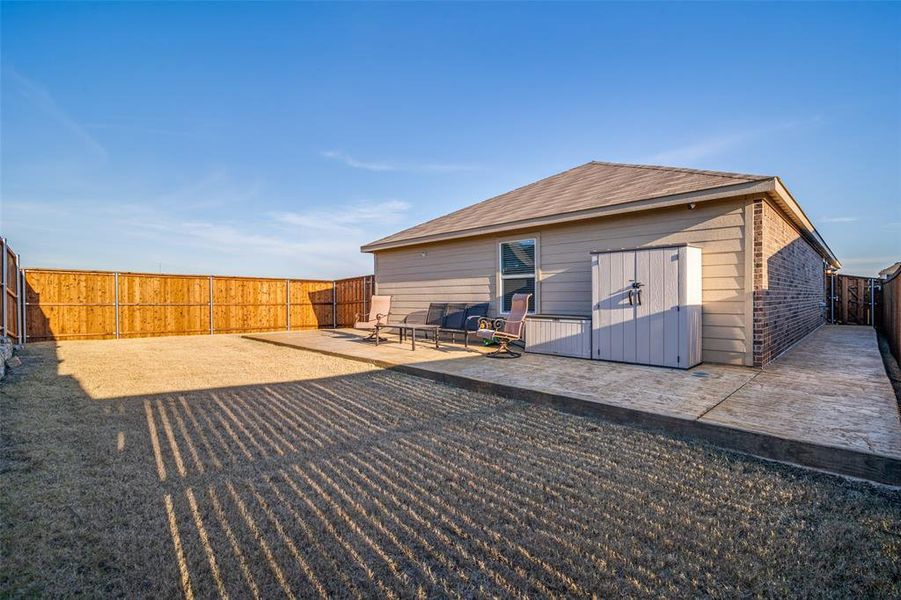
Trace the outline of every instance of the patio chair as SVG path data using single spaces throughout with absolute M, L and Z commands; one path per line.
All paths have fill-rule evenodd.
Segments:
M 355 314 L 355 329 L 372 331 L 370 335 L 366 340 L 374 340 L 378 334 L 378 328 L 387 324 L 390 313 L 391 301 L 391 296 L 377 295 L 373 295 L 371 298 L 370 310 L 366 320 L 361 320 L 365 315 L 358 313 Z
M 524 323 L 528 310 L 530 294 L 513 294 L 510 313 L 506 318 L 489 319 L 476 317 L 471 318 L 479 318 L 479 328 L 476 332 L 476 336 L 483 339 L 496 340 L 499 344 L 499 349 L 485 355 L 491 358 L 519 358 L 522 354 L 512 351 L 508 346 L 513 342 L 523 340 Z

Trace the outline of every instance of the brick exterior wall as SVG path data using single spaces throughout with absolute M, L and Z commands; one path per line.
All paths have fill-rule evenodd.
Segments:
M 754 290 L 753 319 L 753 348 L 754 366 L 764 366 L 825 321 L 822 305 L 825 276 L 822 257 L 807 243 L 794 226 L 782 215 L 781 211 L 764 200 L 756 200 L 753 209 Z

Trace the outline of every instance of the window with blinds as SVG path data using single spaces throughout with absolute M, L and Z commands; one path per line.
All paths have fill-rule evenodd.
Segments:
M 529 303 L 529 311 L 534 313 L 536 296 L 536 239 L 527 239 L 518 241 L 504 242 L 500 243 L 500 281 L 502 300 L 502 313 L 510 312 L 513 295 L 517 293 L 532 293 Z

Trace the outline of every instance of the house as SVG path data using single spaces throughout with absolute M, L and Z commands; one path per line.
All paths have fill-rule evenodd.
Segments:
M 879 278 L 886 280 L 892 278 L 901 268 L 901 260 L 879 271 Z
M 532 291 L 534 313 L 562 315 L 590 315 L 598 303 L 593 298 L 592 253 L 598 251 L 686 245 L 701 249 L 700 354 L 703 361 L 753 366 L 765 365 L 824 322 L 823 296 L 825 269 L 841 265 L 781 180 L 775 177 L 667 167 L 590 162 L 369 243 L 361 251 L 374 253 L 376 291 L 393 297 L 392 312 L 399 316 L 426 309 L 430 302 L 490 302 L 494 314 L 504 314 L 513 291 Z

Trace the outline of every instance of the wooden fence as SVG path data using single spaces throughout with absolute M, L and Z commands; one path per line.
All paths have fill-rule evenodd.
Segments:
M 881 330 L 888 340 L 893 356 L 901 364 L 901 271 L 889 279 L 882 282 L 882 308 L 879 322 Z
M 236 277 L 35 269 L 23 270 L 25 293 L 24 303 L 25 341 L 122 338 L 135 337 L 297 330 L 352 325 L 355 312 L 365 312 L 372 292 L 372 275 L 334 281 L 330 280 Z
M 20 260 L 18 255 L 9 246 L 5 238 L 0 238 L 0 253 L 2 253 L 2 275 L 0 275 L 0 298 L 2 302 L 2 322 L 0 332 L 0 337 L 9 339 L 13 343 L 21 343 L 22 329 L 21 325 L 22 317 L 19 299 L 23 285 L 19 270 Z

